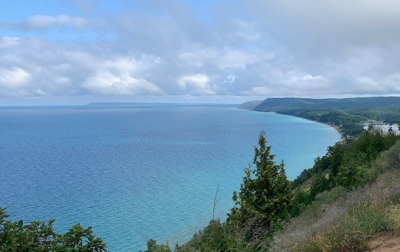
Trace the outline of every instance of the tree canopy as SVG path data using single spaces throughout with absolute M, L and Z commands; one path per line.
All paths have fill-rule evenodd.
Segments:
M 228 220 L 230 224 L 251 225 L 252 231 L 258 227 L 262 228 L 271 234 L 281 226 L 282 221 L 290 217 L 290 210 L 292 206 L 292 199 L 291 184 L 286 178 L 283 160 L 279 165 L 274 162 L 275 155 L 270 154 L 271 146 L 267 146 L 267 142 L 265 136 L 265 132 L 262 132 L 259 137 L 259 147 L 255 147 L 255 155 L 253 161 L 255 167 L 254 171 L 249 167 L 245 169 L 245 176 L 238 192 L 234 192 L 233 198 L 235 205 L 231 210 Z
M 9 216 L 2 207 L 0 209 L 0 251 L 7 252 L 24 252 L 28 251 L 33 252 L 48 252 L 52 251 L 69 252 L 101 252 L 106 251 L 106 245 L 100 238 L 96 238 L 93 234 L 92 227 L 84 228 L 79 224 L 77 224 L 70 228 L 69 231 L 64 234 L 56 233 L 53 227 L 54 219 L 47 222 L 39 221 L 34 221 L 26 225 L 24 225 L 23 221 L 14 221 L 6 220 Z

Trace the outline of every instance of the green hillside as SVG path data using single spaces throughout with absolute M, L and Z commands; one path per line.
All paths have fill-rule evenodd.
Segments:
M 223 252 L 227 251 L 268 252 L 309 252 L 368 251 L 368 242 L 377 235 L 388 237 L 400 235 L 400 183 L 400 135 L 392 131 L 385 132 L 371 125 L 366 132 L 357 138 L 347 139 L 328 148 L 326 155 L 315 159 L 315 165 L 301 174 L 294 182 L 288 183 L 285 174 L 284 163 L 274 163 L 274 156 L 271 152 L 271 146 L 267 146 L 265 133 L 261 133 L 252 166 L 245 169 L 245 175 L 239 191 L 233 193 L 234 206 L 229 213 L 226 221 L 215 219 L 211 220 L 209 225 L 195 233 L 189 241 L 183 244 L 176 244 L 173 250 L 168 244 L 158 245 L 155 240 L 149 240 L 147 252 L 195 252 L 208 251 Z
M 326 109 L 331 110 L 355 110 L 378 109 L 400 109 L 400 97 L 368 97 L 364 98 L 354 98 L 332 99 L 334 98 L 326 99 L 286 98 L 268 98 L 258 105 L 254 107 L 254 110 L 261 111 L 273 111 L 277 112 L 280 111 L 297 109 L 316 110 Z
M 253 101 L 244 103 L 238 108 L 266 112 L 276 112 L 282 114 L 290 115 L 328 124 L 335 126 L 345 137 L 353 137 L 358 136 L 364 132 L 363 124 L 373 122 L 382 122 L 388 124 L 393 124 L 397 123 L 400 117 L 400 97 L 369 97 L 365 98 L 323 99 L 287 98 L 269 98 L 263 101 Z

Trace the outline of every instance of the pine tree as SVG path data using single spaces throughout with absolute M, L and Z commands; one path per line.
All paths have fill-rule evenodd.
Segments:
M 246 176 L 243 179 L 239 192 L 234 192 L 233 198 L 235 205 L 228 216 L 228 223 L 253 230 L 259 228 L 268 230 L 267 234 L 271 234 L 281 226 L 283 220 L 289 218 L 291 209 L 293 196 L 291 190 L 291 185 L 285 174 L 284 165 L 283 160 L 279 165 L 274 162 L 275 155 L 270 155 L 271 146 L 267 146 L 267 142 L 265 136 L 265 132 L 261 132 L 259 138 L 259 147 L 255 147 L 255 154 L 253 162 L 256 169 L 246 168 L 245 171 Z

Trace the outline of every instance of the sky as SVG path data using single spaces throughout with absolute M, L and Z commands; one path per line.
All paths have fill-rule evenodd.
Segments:
M 400 96 L 400 1 L 396 0 L 228 0 L 34 0 L 0 0 L 0 105 L 85 104 L 91 102 L 173 102 L 240 103 L 246 101 L 271 97 L 284 97 L 337 98 L 367 96 Z

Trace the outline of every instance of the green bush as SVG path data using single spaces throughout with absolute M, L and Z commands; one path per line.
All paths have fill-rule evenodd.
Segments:
M 171 250 L 168 244 L 166 245 L 157 245 L 157 244 L 156 240 L 152 239 L 150 239 L 147 243 L 147 250 L 143 251 L 139 251 L 142 252 L 171 252 Z
M 180 252 L 189 251 L 227 251 L 230 246 L 232 246 L 231 241 L 232 234 L 230 233 L 225 224 L 221 223 L 220 220 L 212 220 L 204 229 L 195 234 L 191 240 L 183 246 L 177 246 L 176 251 Z
M 296 191 L 294 195 L 293 206 L 291 213 L 291 214 L 293 217 L 297 216 L 304 210 L 306 206 L 311 204 L 312 202 L 312 200 L 310 192 L 308 192 L 302 189 L 300 189 Z
M 85 229 L 79 224 L 75 225 L 64 234 L 59 234 L 55 232 L 53 228 L 54 220 L 51 220 L 47 223 L 40 221 L 31 222 L 30 224 L 24 225 L 23 221 L 13 222 L 6 219 L 10 216 L 6 214 L 5 209 L 0 208 L 0 251 L 8 252 L 18 252 L 33 251 L 48 252 L 53 251 L 84 252 L 99 252 L 106 251 L 106 245 L 100 238 L 96 238 L 94 235 L 91 227 Z
M 310 190 L 310 194 L 312 199 L 315 199 L 316 195 L 332 188 L 332 180 L 328 178 L 326 178 L 325 174 L 318 174 L 320 175 L 315 175 L 312 182 Z

